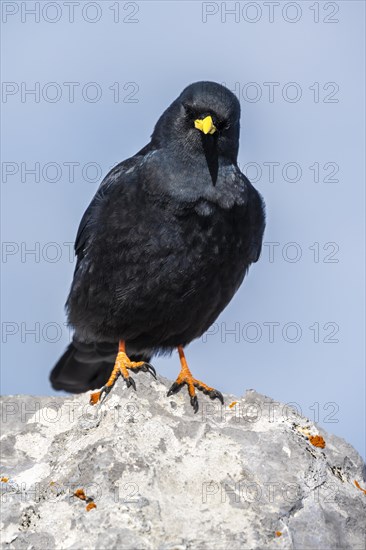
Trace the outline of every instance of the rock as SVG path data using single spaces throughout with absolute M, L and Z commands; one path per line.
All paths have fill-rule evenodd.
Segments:
M 63 398 L 18 396 L 2 398 L 2 445 L 3 457 L 1 469 L 2 507 L 2 546 L 7 549 L 158 549 L 163 550 L 210 549 L 365 549 L 365 467 L 358 453 L 345 441 L 326 432 L 288 407 L 250 390 L 241 398 L 226 394 L 224 407 L 200 393 L 200 409 L 197 415 L 193 413 L 186 390 L 167 399 L 166 394 L 171 382 L 160 377 L 157 381 L 141 372 L 136 377 L 137 393 L 120 381 L 103 405 L 91 408 L 86 394 Z

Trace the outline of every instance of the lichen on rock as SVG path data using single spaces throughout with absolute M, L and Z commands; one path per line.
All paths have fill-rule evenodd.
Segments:
M 287 407 L 253 391 L 247 391 L 242 398 L 225 395 L 225 407 L 200 395 L 200 411 L 194 415 L 185 391 L 167 399 L 166 394 L 171 382 L 162 378 L 155 381 L 140 372 L 136 393 L 120 384 L 101 406 L 89 407 L 87 395 L 64 397 L 44 397 L 18 396 L 2 398 L 2 444 L 3 458 L 0 471 L 2 498 L 2 544 L 4 548 L 67 549 L 136 549 L 140 550 L 278 548 L 287 549 L 336 548 L 365 549 L 364 519 L 366 514 L 365 467 L 358 453 L 343 440 L 328 433 Z

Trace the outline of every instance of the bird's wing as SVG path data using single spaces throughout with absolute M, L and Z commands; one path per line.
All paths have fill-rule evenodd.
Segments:
M 96 224 L 96 212 L 105 195 L 106 191 L 118 180 L 119 184 L 123 180 L 122 176 L 128 172 L 133 170 L 135 166 L 142 162 L 146 154 L 150 152 L 152 148 L 149 143 L 135 155 L 116 165 L 106 176 L 101 183 L 97 191 L 88 207 L 84 213 L 80 222 L 75 241 L 74 249 L 77 257 L 76 272 L 80 266 L 81 259 L 82 260 Z
M 265 204 L 260 194 L 253 186 L 245 175 L 241 174 L 244 179 L 248 194 L 247 209 L 247 221 L 250 238 L 248 256 L 250 263 L 254 263 L 258 261 L 261 253 L 263 236 L 265 227 Z

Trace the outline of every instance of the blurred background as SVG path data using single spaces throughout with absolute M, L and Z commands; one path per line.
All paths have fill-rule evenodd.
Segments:
M 194 376 L 221 390 L 241 395 L 248 387 L 296 407 L 305 416 L 346 439 L 365 456 L 364 285 L 364 46 L 364 3 L 359 1 L 335 2 L 141 2 L 23 2 L 3 1 L 2 8 L 2 348 L 1 393 L 53 395 L 47 376 L 71 338 L 63 309 L 74 270 L 73 243 L 80 219 L 103 177 L 113 165 L 130 156 L 146 144 L 160 114 L 191 81 L 215 80 L 237 93 L 242 109 L 239 165 L 266 200 L 267 224 L 261 260 L 253 266 L 243 286 L 212 328 L 186 350 Z M 155 358 L 153 363 L 159 373 L 174 380 L 180 368 L 177 353 L 168 358 Z

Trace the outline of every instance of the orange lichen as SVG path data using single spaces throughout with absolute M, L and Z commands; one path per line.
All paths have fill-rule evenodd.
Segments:
M 278 537 L 282 536 L 282 532 L 281 531 L 277 531 L 276 530 L 275 535 Z
M 233 402 L 229 404 L 229 407 L 230 409 L 234 407 L 237 403 L 237 401 L 233 401 Z
M 87 499 L 85 493 L 83 489 L 78 489 L 74 492 L 74 496 L 82 500 L 86 500 Z
M 366 490 L 362 488 L 356 480 L 354 480 L 354 483 L 356 487 L 360 490 L 366 495 Z
M 8 477 L 1 477 L 0 480 L 1 482 L 6 483 L 10 480 L 9 479 Z
M 78 489 L 74 492 L 74 496 L 88 503 L 86 507 L 86 511 L 90 511 L 92 509 L 97 507 L 95 503 L 94 502 L 93 498 L 89 497 L 87 497 L 83 489 Z
M 309 439 L 310 442 L 313 446 L 321 448 L 325 448 L 325 445 L 326 447 L 325 441 L 322 436 L 317 435 L 315 436 L 310 436 Z
M 100 398 L 101 393 L 102 392 L 98 391 L 93 393 L 90 395 L 90 402 L 89 400 L 90 405 L 94 405 L 98 403 Z

